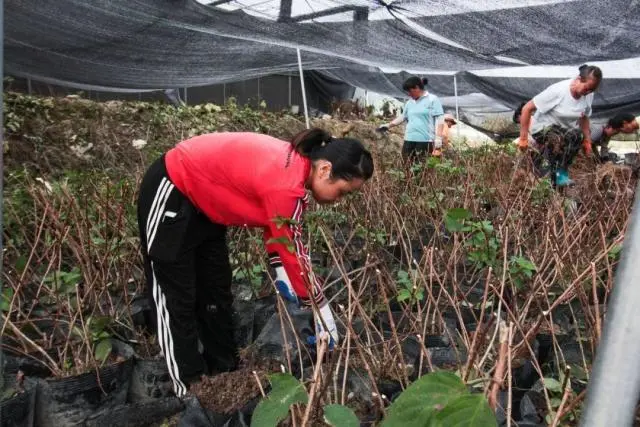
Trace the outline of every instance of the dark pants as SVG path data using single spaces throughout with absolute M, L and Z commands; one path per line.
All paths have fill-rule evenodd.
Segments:
M 554 125 L 532 135 L 540 149 L 540 154 L 533 154 L 533 162 L 537 170 L 542 170 L 542 164 L 545 159 L 548 161 L 552 180 L 555 184 L 555 172 L 559 169 L 568 169 L 581 148 L 584 135 L 582 131 L 578 129 L 565 129 Z
M 156 313 L 158 342 L 165 356 L 176 394 L 181 397 L 186 393 L 188 384 L 205 372 L 234 370 L 237 366 L 237 347 L 234 341 L 234 335 L 231 285 L 232 277 L 226 241 L 226 227 L 212 222 L 196 209 L 193 205 L 173 184 L 168 177 L 163 157 L 150 166 L 142 181 L 138 202 L 138 221 L 148 287 Z M 205 350 L 199 353 L 199 340 Z
M 402 157 L 404 162 L 411 161 L 416 161 L 428 156 L 433 152 L 434 145 L 433 141 L 429 142 L 404 141 L 402 148 Z

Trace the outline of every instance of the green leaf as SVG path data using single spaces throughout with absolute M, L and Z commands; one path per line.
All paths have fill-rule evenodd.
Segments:
M 14 292 L 13 288 L 5 285 L 4 290 L 3 288 L 0 303 L 0 310 L 4 313 L 8 312 L 10 308 L 11 302 L 13 298 L 14 294 Z
M 618 244 L 616 244 L 610 249 L 608 253 L 608 257 L 611 259 L 615 259 L 619 258 L 619 256 L 622 250 L 622 245 Z
M 552 392 L 560 392 L 562 391 L 562 387 L 561 383 L 557 380 L 553 378 L 547 377 L 545 377 L 543 381 L 544 381 L 544 385 L 546 389 Z
M 459 377 L 452 373 L 442 371 L 428 374 L 420 378 L 408 387 L 389 407 L 388 415 L 381 425 L 383 427 L 421 427 L 430 425 L 429 420 L 436 411 L 441 410 L 451 401 L 467 393 L 466 387 Z
M 497 422 L 496 418 L 483 394 L 478 393 L 476 394 L 468 394 L 460 396 L 451 401 L 440 411 L 436 412 L 435 417 L 435 425 L 445 427 L 497 427 Z
M 410 293 L 407 289 L 404 289 L 400 290 L 397 296 L 397 301 L 400 302 L 401 302 L 410 298 L 411 294 Z
M 111 353 L 112 349 L 112 344 L 111 339 L 104 339 L 99 341 L 95 349 L 95 358 L 102 363 L 104 363 Z
M 452 219 L 461 220 L 469 219 L 471 217 L 471 213 L 467 209 L 461 208 L 451 208 L 446 211 L 446 216 L 452 218 Z
M 91 317 L 91 321 L 89 327 L 91 332 L 97 334 L 103 332 L 107 326 L 111 323 L 111 318 L 108 316 L 97 316 L 95 317 Z
M 22 255 L 16 260 L 16 264 L 15 266 L 16 272 L 21 273 L 23 272 L 26 267 L 27 262 L 27 258 L 23 255 Z
M 345 406 L 337 404 L 332 404 L 324 406 L 324 416 L 325 422 L 333 427 L 359 427 L 360 423 L 353 410 Z
M 289 374 L 274 374 L 269 376 L 272 389 L 268 396 L 259 403 L 252 416 L 251 427 L 274 427 L 287 416 L 290 406 L 295 403 L 306 403 L 308 399 L 308 395 L 302 384 L 296 378 Z
M 268 239 L 267 244 L 282 244 L 286 247 L 289 252 L 294 253 L 295 249 L 293 244 L 289 238 L 283 236 L 281 237 Z
M 445 226 L 448 231 L 452 232 L 456 232 L 463 231 L 464 227 L 464 224 L 460 221 L 453 218 L 451 218 L 447 216 L 446 218 L 445 216 Z
M 445 226 L 449 232 L 456 232 L 463 231 L 464 227 L 464 220 L 471 218 L 471 213 L 467 210 L 463 208 L 453 208 L 447 210 L 445 214 Z

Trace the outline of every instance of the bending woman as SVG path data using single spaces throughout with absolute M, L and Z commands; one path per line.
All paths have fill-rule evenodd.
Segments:
M 336 326 L 331 310 L 313 273 L 309 256 L 302 240 L 301 218 L 308 201 L 308 191 L 318 203 L 332 203 L 349 193 L 356 191 L 372 176 L 374 168 L 371 155 L 358 140 L 350 139 L 335 139 L 321 129 L 312 129 L 299 134 L 290 142 L 255 133 L 216 133 L 198 136 L 180 143 L 151 165 L 141 184 L 138 202 L 138 219 L 148 285 L 157 311 L 157 334 L 177 395 L 183 397 L 189 384 L 205 372 L 233 370 L 237 367 L 237 347 L 233 337 L 231 281 L 232 277 L 226 238 L 227 226 L 258 227 L 264 229 L 264 238 L 271 265 L 276 269 L 278 293 L 289 300 L 309 303 L 312 297 L 319 310 L 314 310 L 317 334 L 328 334 L 335 343 L 338 339 Z M 199 353 L 199 342 L 204 350 Z
M 542 155 L 547 158 L 551 166 L 552 180 L 556 186 L 566 186 L 572 183 L 568 174 L 568 168 L 582 146 L 586 154 L 590 155 L 592 151 L 589 118 L 592 112 L 593 93 L 598 87 L 602 80 L 602 71 L 596 66 L 582 65 L 579 69 L 579 75 L 575 78 L 561 81 L 550 86 L 527 103 L 522 109 L 520 120 L 521 129 L 518 144 L 521 149 L 527 149 L 529 142 L 529 132 L 542 151 Z

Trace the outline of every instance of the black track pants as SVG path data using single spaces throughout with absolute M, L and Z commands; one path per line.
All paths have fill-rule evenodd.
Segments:
M 212 222 L 197 210 L 193 205 L 173 184 L 168 177 L 163 156 L 150 166 L 141 184 L 138 202 L 138 220 L 148 288 L 156 313 L 158 342 L 165 356 L 176 394 L 182 397 L 186 392 L 189 383 L 204 373 L 233 370 L 237 367 L 237 348 L 234 337 L 231 283 L 232 277 L 226 241 L 226 227 Z M 199 350 L 199 341 L 204 349 L 202 354 Z

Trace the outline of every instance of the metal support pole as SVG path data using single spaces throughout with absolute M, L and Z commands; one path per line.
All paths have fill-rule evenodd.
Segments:
M 457 77 L 454 73 L 454 88 L 455 106 L 456 118 L 456 122 L 459 122 L 459 111 L 458 98 L 457 81 Z M 456 133 L 459 138 L 460 135 L 460 126 L 456 126 Z
M 306 94 L 302 65 L 301 57 L 301 53 L 299 48 L 297 48 L 298 67 L 303 99 L 303 105 L 305 117 L 306 127 L 308 130 L 310 127 L 309 114 L 308 114 Z
M 4 29 L 4 4 L 3 0 L 0 0 L 0 71 L 3 76 L 4 74 L 3 63 Z M 3 126 L 0 130 L 0 139 L 2 142 L 2 149 L 0 149 L 0 177 L 4 177 L 4 161 L 3 157 L 4 151 L 4 141 Z M 2 237 L 4 224 L 2 219 L 2 215 L 0 215 L 0 253 L 4 253 L 3 241 Z M 4 199 L 3 184 L 3 179 L 0 179 L 0 212 L 3 212 Z M 3 120 L 3 93 L 0 93 L 0 123 L 4 123 Z M 0 375 L 4 375 L 3 369 L 4 365 L 4 359 L 3 352 L 0 352 Z M 4 296 L 3 288 L 7 285 L 5 280 L 0 280 L 0 295 Z M 0 276 L 2 275 L 3 271 L 2 263 L 0 263 Z M 0 345 L 3 338 L 0 335 Z
M 292 72 L 289 72 L 288 79 L 288 107 L 290 108 L 292 104 Z
M 31 95 L 32 93 L 32 86 L 31 79 L 29 78 L 27 78 L 27 82 L 28 94 Z
M 640 186 L 636 191 L 635 203 L 629 221 L 629 227 L 624 240 L 624 247 L 611 298 L 608 304 L 607 315 L 587 391 L 587 399 L 580 426 L 585 427 L 619 426 L 625 427 L 634 425 L 634 417 L 640 393 L 640 370 L 636 369 L 640 347 L 640 277 L 640 198 Z
M 185 87 L 184 90 L 184 101 L 185 105 L 188 105 L 188 98 L 187 91 L 187 87 Z

